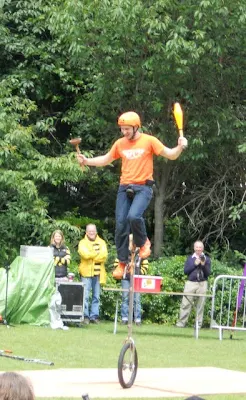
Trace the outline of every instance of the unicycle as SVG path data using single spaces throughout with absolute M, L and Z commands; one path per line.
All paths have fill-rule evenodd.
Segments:
M 118 363 L 118 376 L 120 384 L 123 388 L 130 388 L 134 383 L 137 374 L 138 364 L 138 360 L 137 351 L 135 345 L 135 344 L 132 338 L 127 338 L 127 339 L 122 348 L 119 356 Z
M 130 269 L 130 277 L 129 300 L 129 304 L 128 327 L 128 335 L 122 348 L 118 360 L 118 377 L 120 384 L 123 388 L 130 388 L 134 383 L 137 374 L 138 364 L 138 358 L 135 343 L 132 337 L 133 308 L 134 300 L 134 276 L 135 272 L 140 266 L 141 260 L 138 256 L 139 249 L 136 250 L 131 253 L 131 260 L 129 265 Z

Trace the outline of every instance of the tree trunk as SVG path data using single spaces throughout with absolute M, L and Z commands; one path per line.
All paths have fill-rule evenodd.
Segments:
M 164 229 L 163 225 L 164 219 L 164 206 L 163 208 L 164 200 L 164 194 L 158 192 L 155 197 L 154 208 L 154 217 L 155 221 L 154 236 L 154 258 L 158 258 L 161 254 L 161 250 L 163 242 L 163 233 Z
M 160 257 L 161 253 L 161 249 L 163 244 L 164 220 L 164 203 L 166 198 L 167 192 L 167 185 L 170 173 L 171 167 L 170 168 L 171 163 L 168 162 L 163 164 L 158 168 L 155 176 L 156 184 L 154 203 L 154 221 L 155 225 L 154 234 L 154 257 L 156 258 Z

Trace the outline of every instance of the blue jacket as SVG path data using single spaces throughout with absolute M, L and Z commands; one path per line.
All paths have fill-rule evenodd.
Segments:
M 197 258 L 193 255 L 192 255 L 187 258 L 184 268 L 184 273 L 188 276 L 188 280 L 193 282 L 206 281 L 211 272 L 211 262 L 210 258 L 206 254 L 205 264 L 203 265 L 202 266 L 201 262 L 197 265 L 196 266 L 195 261 Z

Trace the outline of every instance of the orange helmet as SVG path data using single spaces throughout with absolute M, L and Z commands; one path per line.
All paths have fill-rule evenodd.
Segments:
M 136 126 L 141 127 L 141 122 L 140 118 L 138 114 L 132 111 L 128 111 L 130 112 L 123 113 L 119 118 L 118 121 L 118 125 L 121 126 L 127 125 L 132 126 Z

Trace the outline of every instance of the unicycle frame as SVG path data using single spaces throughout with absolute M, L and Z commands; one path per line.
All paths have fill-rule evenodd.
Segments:
M 133 318 L 134 293 L 135 291 L 134 288 L 134 278 L 135 272 L 138 267 L 138 269 L 140 268 L 141 260 L 140 258 L 136 259 L 137 255 L 138 256 L 139 250 L 138 248 L 131 252 L 131 259 L 129 267 L 130 267 L 130 278 L 129 297 L 129 301 L 128 322 L 128 338 L 125 340 L 132 340 L 132 336 Z
M 141 261 L 140 257 L 137 258 L 139 251 L 138 247 L 131 252 L 131 260 L 129 265 L 130 271 L 130 276 L 129 299 L 128 324 L 128 335 L 121 350 L 118 362 L 118 375 L 120 384 L 124 388 L 130 388 L 134 383 L 136 377 L 138 365 L 138 361 L 137 352 L 134 340 L 132 337 L 133 323 L 133 316 L 134 294 L 134 277 L 136 268 L 140 268 Z M 123 374 L 124 367 L 126 370 L 126 366 L 123 365 L 124 355 L 129 348 L 131 353 L 131 362 L 129 368 L 131 372 L 131 378 L 127 383 L 124 379 Z

